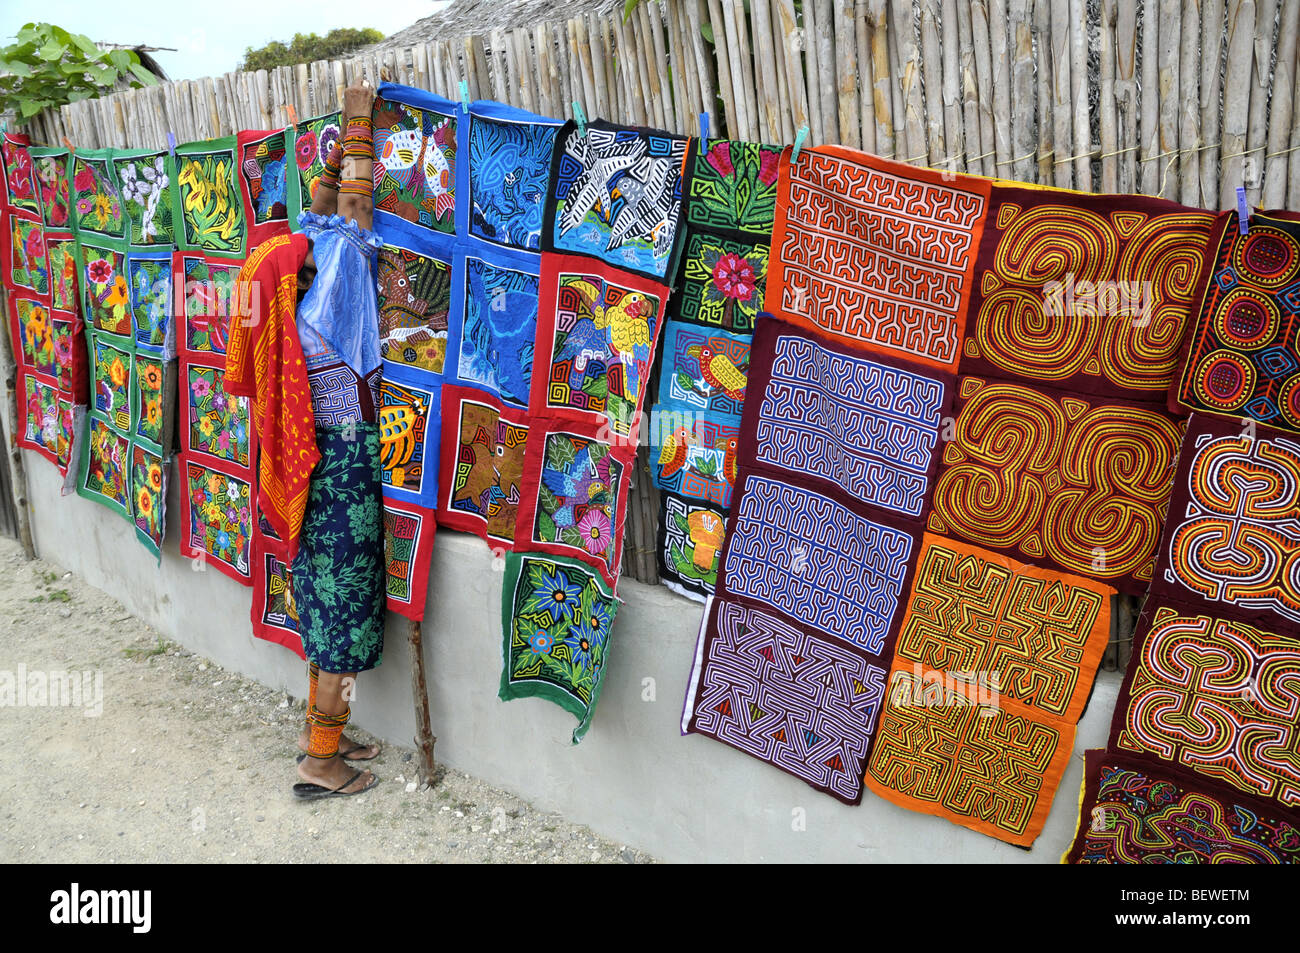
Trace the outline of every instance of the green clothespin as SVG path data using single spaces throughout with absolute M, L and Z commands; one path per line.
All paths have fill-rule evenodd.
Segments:
M 797 131 L 791 157 L 791 164 L 797 163 L 803 144 L 809 133 L 809 126 L 805 123 Z
M 578 126 L 578 130 L 580 137 L 585 137 L 587 121 L 582 105 L 578 101 L 574 101 L 572 105 L 573 107 L 573 114 Z
M 469 106 L 468 85 L 466 80 L 459 81 L 459 87 L 461 99 L 461 104 L 462 112 L 469 113 Z

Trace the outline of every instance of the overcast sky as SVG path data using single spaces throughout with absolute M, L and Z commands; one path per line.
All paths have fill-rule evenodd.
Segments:
M 42 0 L 35 2 L 4 3 L 0 9 L 0 46 L 12 43 L 17 29 L 38 18 L 101 42 L 176 48 L 176 52 L 160 52 L 153 54 L 172 79 L 195 79 L 235 71 L 247 47 L 260 47 L 273 40 L 288 42 L 296 32 L 324 34 L 335 28 L 375 28 L 387 36 L 446 6 L 449 0 L 385 0 L 380 4 L 326 0 L 289 4 L 268 0 L 219 0 L 210 4 L 156 0 Z

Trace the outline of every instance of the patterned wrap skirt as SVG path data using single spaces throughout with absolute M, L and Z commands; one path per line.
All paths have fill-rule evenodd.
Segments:
M 312 474 L 299 548 L 291 567 L 304 651 L 308 659 L 329 673 L 350 673 L 373 669 L 381 663 L 386 605 L 386 582 L 378 425 L 366 422 L 351 422 L 337 426 L 317 426 L 316 441 L 322 456 Z

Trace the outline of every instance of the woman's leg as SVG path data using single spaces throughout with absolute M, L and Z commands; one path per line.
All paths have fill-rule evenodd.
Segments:
M 355 673 L 333 673 L 321 671 L 318 677 L 316 704 L 308 709 L 311 722 L 308 756 L 299 764 L 299 775 L 303 780 L 346 793 L 358 792 L 368 786 L 374 777 L 370 771 L 363 771 L 352 783 L 347 782 L 356 773 L 339 754 L 339 742 L 350 713 L 348 701 L 344 694 L 350 695 L 349 687 L 355 683 Z
M 312 721 L 311 713 L 317 702 L 319 667 L 312 661 L 308 668 L 309 680 L 309 689 L 305 725 L 299 736 L 298 745 L 301 751 L 307 752 L 310 746 Z M 339 748 L 341 756 L 353 760 L 367 761 L 375 759 L 380 753 L 379 745 L 372 744 L 362 745 L 345 734 L 340 737 Z M 347 691 L 347 696 L 344 700 L 350 703 L 355 692 Z M 354 682 L 345 685 L 354 686 Z

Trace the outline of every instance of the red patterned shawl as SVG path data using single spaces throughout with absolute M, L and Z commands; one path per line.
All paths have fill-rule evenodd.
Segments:
M 233 297 L 224 386 L 228 394 L 253 398 L 253 423 L 260 449 L 258 501 L 267 519 L 286 544 L 290 560 L 297 549 L 312 470 L 320 456 L 316 443 L 311 393 L 296 325 L 297 273 L 310 247 L 304 235 L 283 235 L 267 240 L 249 257 L 239 275 L 237 292 Z

